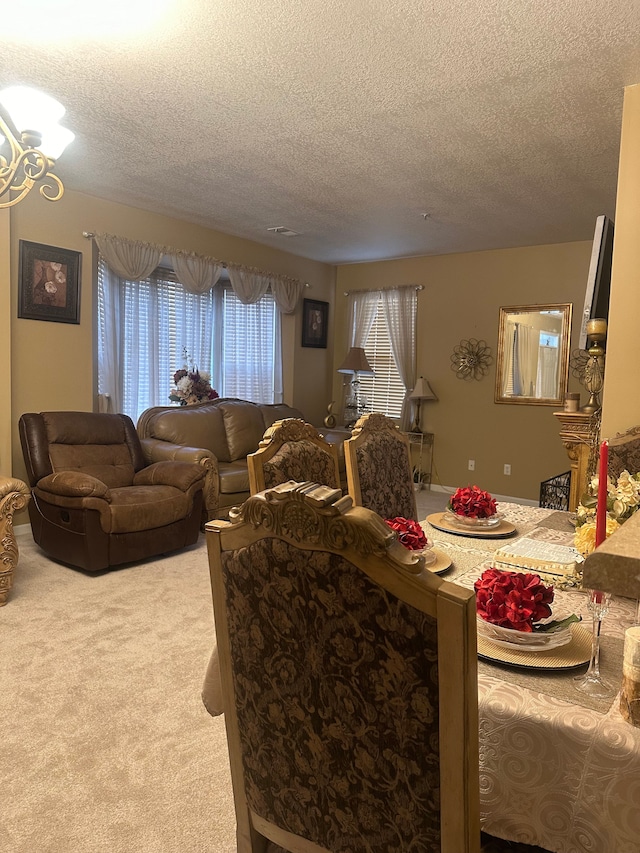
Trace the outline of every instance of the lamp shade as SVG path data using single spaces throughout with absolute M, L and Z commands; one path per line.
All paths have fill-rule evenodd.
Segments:
M 75 134 L 71 131 L 59 125 L 55 125 L 46 129 L 43 135 L 39 148 L 43 154 L 52 160 L 57 160 L 61 155 L 65 149 L 75 138 Z
M 416 382 L 415 386 L 410 395 L 410 399 L 417 400 L 432 400 L 437 401 L 438 399 L 436 395 L 433 391 L 428 381 L 421 377 Z
M 338 368 L 338 372 L 343 373 L 360 373 L 374 375 L 374 372 L 367 359 L 364 349 L 360 347 L 351 347 L 342 365 Z
M 65 108 L 58 101 L 44 93 L 24 86 L 11 86 L 0 92 L 0 102 L 9 114 L 14 125 L 19 133 L 29 130 L 37 132 L 43 135 L 50 126 L 56 124 L 65 113 Z
M 0 91 L 0 103 L 9 115 L 18 133 L 38 134 L 40 141 L 29 139 L 27 144 L 35 145 L 44 155 L 52 160 L 56 160 L 75 136 L 70 130 L 59 125 L 58 122 L 65 112 L 64 106 L 45 93 L 22 86 L 12 86 Z

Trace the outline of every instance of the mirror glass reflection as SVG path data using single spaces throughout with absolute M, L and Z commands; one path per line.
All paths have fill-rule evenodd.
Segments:
M 500 307 L 500 314 L 495 401 L 503 403 L 550 405 L 559 406 L 563 403 L 567 385 L 572 305 L 566 304 Z

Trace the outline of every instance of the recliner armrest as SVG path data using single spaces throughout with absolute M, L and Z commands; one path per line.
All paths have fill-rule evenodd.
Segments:
M 107 485 L 100 480 L 90 475 L 74 471 L 64 471 L 51 474 L 38 481 L 37 487 L 40 491 L 59 496 L 85 498 L 89 497 L 100 498 L 108 502 L 111 502 L 111 494 Z
M 134 485 L 163 485 L 172 486 L 186 493 L 193 486 L 204 482 L 206 472 L 204 467 L 197 463 L 173 461 L 161 461 L 152 464 L 136 473 L 134 477 Z

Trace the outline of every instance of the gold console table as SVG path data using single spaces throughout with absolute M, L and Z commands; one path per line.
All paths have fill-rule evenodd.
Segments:
M 586 492 L 589 475 L 589 464 L 593 448 L 597 445 L 599 420 L 594 414 L 580 411 L 576 412 L 559 411 L 553 413 L 560 423 L 560 436 L 571 462 L 571 474 L 569 504 L 569 511 L 575 511 L 582 495 Z

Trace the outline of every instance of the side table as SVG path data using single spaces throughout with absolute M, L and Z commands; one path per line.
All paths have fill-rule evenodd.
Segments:
M 408 432 L 404 434 L 408 437 L 410 445 L 410 455 L 414 477 L 414 482 L 419 483 L 425 486 L 430 490 L 432 479 L 433 453 L 434 441 L 434 434 L 427 432 Z

